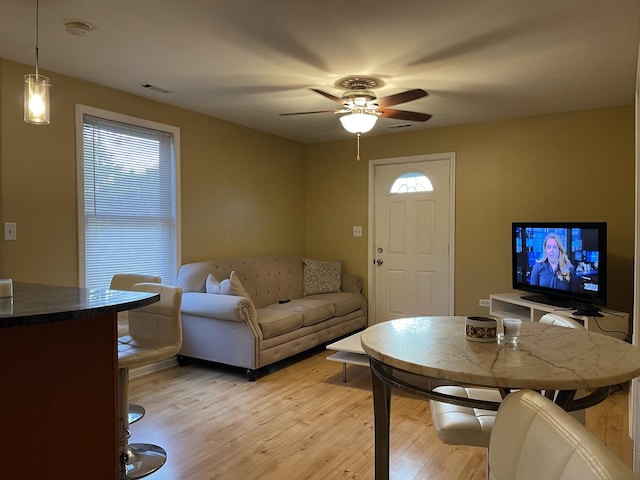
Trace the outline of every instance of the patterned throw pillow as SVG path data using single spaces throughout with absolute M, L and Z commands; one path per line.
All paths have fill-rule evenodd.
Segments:
M 341 287 L 341 261 L 324 261 L 304 259 L 303 282 L 303 295 L 308 295 L 324 293 L 339 292 Z

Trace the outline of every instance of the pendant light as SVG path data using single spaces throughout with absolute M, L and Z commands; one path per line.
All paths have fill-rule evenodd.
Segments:
M 38 66 L 39 46 L 39 0 L 36 0 L 36 26 L 35 49 L 35 74 L 26 74 L 24 77 L 24 114 L 23 120 L 27 123 L 37 125 L 46 125 L 50 124 L 50 112 L 49 91 L 50 87 L 49 78 L 39 74 Z

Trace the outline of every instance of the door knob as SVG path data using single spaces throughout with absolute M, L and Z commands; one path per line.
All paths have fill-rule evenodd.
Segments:
M 383 260 L 382 259 L 378 259 L 374 262 L 379 266 L 383 264 Z

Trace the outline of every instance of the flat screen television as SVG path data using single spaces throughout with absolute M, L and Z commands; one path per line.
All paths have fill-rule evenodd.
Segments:
M 574 314 L 589 316 L 599 315 L 597 306 L 607 305 L 607 226 L 605 222 L 513 222 L 512 227 L 512 281 L 514 289 L 530 293 L 521 297 L 524 299 L 575 310 Z

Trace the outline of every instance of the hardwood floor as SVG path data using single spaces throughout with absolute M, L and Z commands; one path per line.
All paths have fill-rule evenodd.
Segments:
M 232 480 L 373 479 L 373 422 L 369 372 L 366 367 L 348 366 L 348 382 L 342 383 L 342 365 L 325 359 L 331 352 L 318 349 L 312 353 L 281 365 L 255 382 L 247 382 L 242 371 L 199 362 L 184 367 L 175 367 L 130 380 L 130 401 L 144 405 L 147 416 L 131 426 L 132 442 L 148 442 L 160 445 L 168 451 L 168 462 L 157 472 L 147 478 L 151 480 Z M 391 478 L 395 480 L 485 480 L 485 449 L 474 447 L 443 445 L 432 429 L 428 400 L 395 390 L 392 401 L 391 442 Z M 633 445 L 628 436 L 627 392 L 625 388 L 587 412 L 587 426 L 631 467 Z

